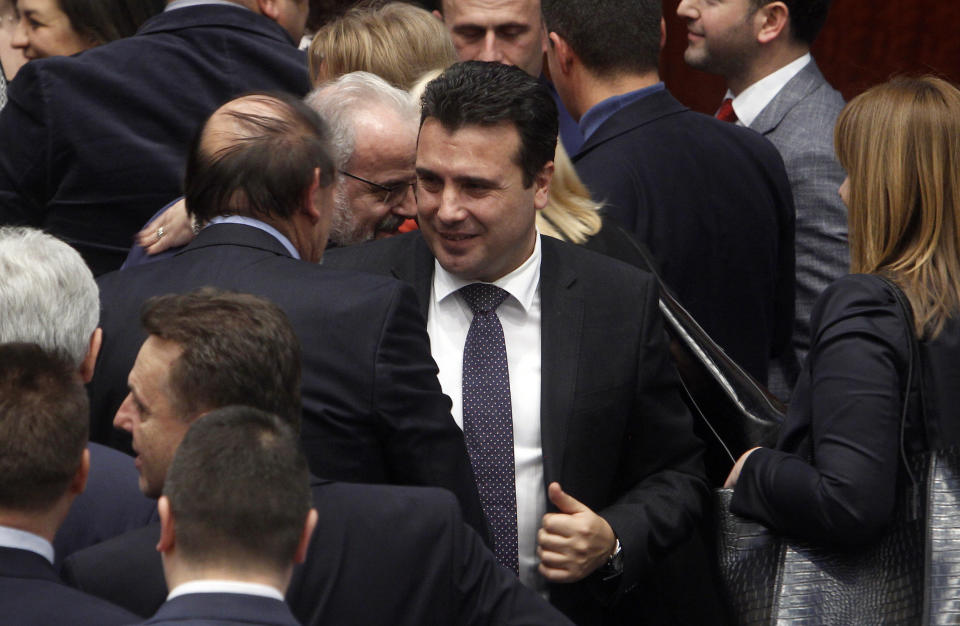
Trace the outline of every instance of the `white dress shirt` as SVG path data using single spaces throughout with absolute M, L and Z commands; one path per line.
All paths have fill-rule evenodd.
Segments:
M 749 86 L 736 96 L 728 89 L 724 99 L 733 98 L 732 105 L 737 117 L 737 124 L 749 127 L 756 118 L 789 81 L 801 71 L 812 59 L 811 54 L 807 53 L 776 71 Z
M 49 541 L 42 537 L 33 533 L 6 526 L 0 526 L 0 547 L 26 550 L 37 554 L 43 557 L 53 565 L 54 560 L 54 549 L 52 545 Z
M 510 294 L 496 310 L 503 329 L 507 355 L 513 423 L 518 532 L 519 577 L 525 585 L 543 591 L 545 582 L 538 572 L 537 535 L 546 507 L 546 495 L 544 487 L 540 421 L 541 378 L 541 309 L 540 286 L 541 242 L 538 232 L 533 253 L 521 266 L 493 283 Z M 463 350 L 473 314 L 469 306 L 456 292 L 461 288 L 476 281 L 466 281 L 449 274 L 435 261 L 434 273 L 427 322 L 433 356 L 439 367 L 439 380 L 443 390 L 453 401 L 452 415 L 462 429 L 462 382 Z
M 195 580 L 180 584 L 170 591 L 166 599 L 169 600 L 182 595 L 202 593 L 224 593 L 239 594 L 272 598 L 284 602 L 284 595 L 279 590 L 271 586 L 263 584 L 226 580 Z

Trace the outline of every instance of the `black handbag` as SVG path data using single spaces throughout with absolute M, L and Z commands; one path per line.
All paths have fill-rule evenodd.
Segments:
M 657 279 L 660 288 L 659 305 L 670 341 L 670 350 L 680 377 L 684 400 L 694 417 L 694 431 L 706 445 L 704 459 L 708 481 L 712 485 L 722 485 L 737 459 L 744 452 L 757 446 L 771 446 L 775 444 L 784 418 L 785 405 L 726 354 L 673 295 L 656 270 L 655 262 L 645 246 L 628 237 L 646 265 L 645 269 Z
M 917 453 L 908 458 L 903 440 L 913 379 L 917 377 L 922 396 L 923 388 L 919 345 L 914 334 L 910 304 L 897 286 L 883 278 L 896 297 L 901 308 L 911 347 L 901 421 L 901 455 L 905 470 L 898 481 L 893 521 L 878 541 L 864 547 L 848 550 L 831 549 L 785 538 L 758 523 L 730 514 L 731 489 L 716 490 L 717 540 L 722 584 L 734 624 L 960 624 L 960 452 L 955 448 Z M 921 399 L 922 411 L 926 414 L 926 403 Z

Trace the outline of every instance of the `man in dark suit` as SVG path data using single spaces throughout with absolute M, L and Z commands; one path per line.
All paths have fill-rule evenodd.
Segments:
M 638 601 L 637 586 L 656 597 L 658 561 L 687 537 L 700 513 L 705 493 L 700 446 L 680 397 L 657 306 L 657 289 L 650 274 L 581 248 L 537 235 L 534 213 L 546 204 L 557 137 L 556 108 L 546 88 L 521 70 L 495 63 L 468 62 L 455 65 L 426 88 L 417 157 L 419 232 L 328 253 L 330 263 L 391 274 L 415 286 L 427 323 L 444 390 L 454 399 L 454 417 L 462 423 L 499 559 L 533 588 L 549 589 L 552 602 L 579 623 L 610 622 L 619 616 L 618 598 Z M 661 605 L 651 597 L 647 607 L 654 616 Z
M 146 22 L 135 36 L 91 49 L 80 55 L 39 60 L 24 66 L 8 90 L 9 101 L 0 118 L 0 223 L 37 225 L 77 247 L 96 275 L 120 267 L 134 235 L 153 213 L 181 194 L 184 157 L 190 139 L 207 116 L 225 101 L 251 90 L 283 90 L 302 97 L 310 89 L 304 54 L 293 45 L 300 40 L 308 9 L 308 0 L 228 0 L 224 2 L 169 1 L 166 11 Z
M 687 110 L 665 90 L 657 71 L 664 30 L 659 0 L 609 0 L 587 3 L 543 0 L 542 7 L 550 38 L 547 55 L 552 78 L 570 113 L 578 120 L 586 141 L 574 160 L 576 169 L 596 200 L 605 202 L 605 210 L 647 245 L 660 266 L 661 276 L 680 301 L 729 355 L 762 383 L 767 380 L 768 361 L 787 347 L 793 324 L 794 265 L 793 246 L 794 212 L 788 179 L 776 148 L 760 136 Z
M 295 570 L 287 598 L 297 618 L 307 624 L 553 624 L 567 621 L 532 592 L 522 587 L 512 574 L 500 568 L 475 531 L 465 525 L 455 497 L 444 489 L 346 484 L 313 479 L 313 504 L 320 514 L 305 564 Z M 300 402 L 299 353 L 291 324 L 276 306 L 252 295 L 207 290 L 159 297 L 148 302 L 142 318 L 150 333 L 130 374 L 130 395 L 117 416 L 118 424 L 133 431 L 144 490 L 159 495 L 164 491 L 169 464 L 190 425 L 202 412 L 233 404 L 243 404 L 271 412 L 296 424 Z M 164 601 L 166 590 L 161 562 L 155 548 L 161 535 L 158 525 L 151 525 L 75 554 L 64 563 L 65 578 L 78 588 L 121 605 L 143 616 L 152 615 Z
M 84 382 L 90 381 L 101 342 L 98 289 L 91 271 L 77 252 L 67 244 L 50 235 L 29 227 L 0 227 L 0 343 L 19 342 L 35 343 L 45 350 L 62 354 L 68 360 Z M 87 446 L 91 460 L 85 491 L 77 496 L 53 540 L 56 564 L 75 551 L 149 523 L 157 513 L 155 503 L 141 494 L 137 485 L 137 472 L 129 456 L 99 444 L 91 443 Z
M 0 611 L 6 624 L 71 624 L 97 626 L 129 623 L 137 618 L 120 608 L 67 587 L 59 579 L 53 567 L 53 536 L 65 517 L 74 498 L 83 491 L 89 468 L 89 454 L 84 448 L 88 428 L 86 395 L 81 382 L 70 362 L 62 356 L 47 353 L 34 344 L 10 343 L 0 345 L 0 440 L 4 448 L 0 452 Z
M 686 22 L 690 35 L 684 58 L 690 66 L 725 77 L 728 87 L 724 119 L 752 129 L 768 138 L 781 154 L 792 189 L 796 213 L 796 319 L 792 339 L 792 349 L 771 365 L 770 389 L 784 399 L 788 398 L 810 345 L 810 317 L 815 300 L 828 285 L 848 272 L 847 211 L 837 192 L 846 175 L 834 156 L 833 136 L 835 122 L 844 105 L 843 96 L 826 81 L 809 51 L 827 17 L 830 0 L 735 0 L 719 3 L 696 0 L 683 0 L 676 11 Z
M 296 98 L 253 95 L 230 102 L 212 115 L 191 151 L 186 178 L 186 199 L 193 213 L 209 224 L 192 243 L 173 258 L 101 277 L 103 345 L 91 390 L 97 440 L 111 440 L 110 421 L 128 393 L 126 380 L 145 336 L 137 320 L 141 306 L 150 296 L 212 286 L 260 295 L 280 306 L 292 322 L 304 351 L 302 440 L 312 472 L 325 478 L 348 481 L 440 486 L 450 489 L 460 500 L 466 519 L 483 534 L 485 525 L 462 436 L 449 414 L 449 400 L 441 391 L 413 291 L 399 282 L 322 268 L 317 263 L 323 252 L 331 219 L 334 172 L 326 127 L 318 115 Z
M 299 626 L 283 598 L 295 563 L 304 561 L 318 514 L 311 506 L 308 469 L 297 439 L 297 432 L 277 416 L 248 407 L 235 406 L 215 410 L 194 421 L 177 447 L 168 472 L 158 504 L 161 528 L 157 549 L 162 555 L 164 573 L 170 592 L 166 601 L 146 624 L 260 624 L 282 626 Z

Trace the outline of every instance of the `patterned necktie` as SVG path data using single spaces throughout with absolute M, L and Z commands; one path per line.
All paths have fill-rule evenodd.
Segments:
M 731 98 L 725 98 L 715 115 L 716 118 L 722 121 L 733 123 L 737 122 L 738 118 L 733 108 Z
M 462 391 L 463 399 L 463 428 L 466 445 L 474 472 L 483 508 L 494 537 L 494 554 L 501 565 L 518 572 L 517 518 L 513 429 L 509 374 L 503 329 L 495 310 L 509 294 L 505 291 L 491 284 L 475 283 L 459 289 L 459 293 L 474 313 L 464 346 Z

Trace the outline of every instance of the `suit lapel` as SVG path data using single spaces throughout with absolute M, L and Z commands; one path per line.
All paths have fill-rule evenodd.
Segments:
M 826 82 L 813 59 L 783 87 L 754 120 L 750 128 L 765 135 L 773 131 L 780 123 L 791 109 Z
M 587 139 L 579 152 L 573 158 L 574 163 L 600 145 L 618 136 L 631 131 L 636 128 L 666 116 L 683 112 L 689 109 L 674 98 L 666 89 L 642 98 L 617 112 L 608 119 Z
M 545 484 L 561 479 L 566 439 L 574 403 L 579 361 L 584 302 L 575 270 L 563 257 L 562 244 L 548 237 L 541 237 L 542 248 L 541 279 L 541 434 Z

